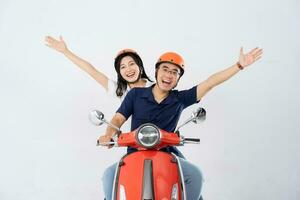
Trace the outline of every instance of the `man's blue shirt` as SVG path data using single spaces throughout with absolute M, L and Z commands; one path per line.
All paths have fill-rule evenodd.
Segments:
M 197 102 L 197 85 L 188 90 L 184 90 L 180 91 L 176 90 L 171 90 L 169 94 L 162 102 L 158 103 L 155 100 L 153 95 L 152 90 L 154 86 L 146 88 L 134 88 L 130 90 L 119 108 L 116 112 L 121 113 L 127 120 L 132 114 L 131 130 L 134 130 L 144 123 L 153 123 L 161 129 L 171 132 L 175 131 L 179 118 L 183 110 L 187 107 Z

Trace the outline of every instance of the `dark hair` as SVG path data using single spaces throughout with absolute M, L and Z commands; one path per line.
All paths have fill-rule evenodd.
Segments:
M 120 71 L 120 64 L 123 57 L 128 56 L 132 57 L 132 58 L 139 67 L 140 72 L 139 79 L 142 78 L 146 79 L 151 82 L 153 81 L 148 77 L 144 69 L 143 63 L 139 55 L 135 53 L 131 52 L 127 52 L 125 53 L 124 53 L 115 58 L 114 66 L 117 73 L 117 84 L 116 95 L 119 97 L 123 96 L 124 93 L 127 89 L 127 84 L 128 82 L 121 76 Z

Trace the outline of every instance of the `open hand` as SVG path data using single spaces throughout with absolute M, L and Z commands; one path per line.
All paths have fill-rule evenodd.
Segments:
M 241 47 L 240 52 L 239 58 L 239 62 L 241 65 L 241 66 L 245 68 L 246 67 L 250 65 L 259 59 L 260 59 L 263 52 L 262 49 L 261 49 L 257 47 L 253 49 L 248 53 L 244 54 L 243 51 L 243 47 Z
M 67 47 L 65 42 L 62 37 L 61 35 L 59 38 L 59 40 L 57 40 L 50 36 L 46 36 L 45 39 L 46 44 L 45 45 L 58 51 L 63 53 L 63 52 L 67 50 Z

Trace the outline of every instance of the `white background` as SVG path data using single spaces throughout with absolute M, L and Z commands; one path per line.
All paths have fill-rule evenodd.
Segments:
M 191 107 L 184 111 L 181 121 L 194 109 L 200 105 L 207 109 L 207 119 L 203 124 L 186 126 L 181 132 L 188 136 L 201 137 L 201 145 L 191 145 L 181 148 L 188 159 L 200 167 L 205 176 L 203 195 L 205 199 L 220 200 L 284 199 L 295 200 L 300 199 L 300 149 L 298 144 L 300 140 L 299 122 L 300 102 L 299 82 L 300 30 L 300 3 L 296 0 L 211 1 L 145 0 L 76 1 L 58 0 L 40 1 L 0 0 L 0 135 L 0 200 L 46 200 L 51 199 L 94 200 L 102 198 L 101 175 L 106 167 L 117 160 L 125 152 L 124 148 L 109 150 L 95 146 L 96 138 L 104 132 L 105 127 L 96 127 L 90 124 L 87 117 L 89 112 L 94 109 L 102 110 L 110 120 L 119 104 L 108 97 L 100 85 L 59 53 L 44 45 L 44 36 L 51 35 L 57 37 L 61 34 L 72 51 L 89 61 L 98 69 L 110 77 L 116 78 L 113 66 L 113 57 L 122 48 L 135 48 L 143 59 L 148 75 L 154 79 L 154 65 L 159 55 L 168 50 L 176 51 L 185 58 L 187 69 L 177 89 L 189 88 L 208 78 L 211 74 L 230 66 L 237 61 L 240 46 L 244 46 L 245 52 L 257 46 L 264 48 L 263 58 L 225 83 L 209 92 L 199 104 Z M 123 130 L 128 130 L 128 124 Z

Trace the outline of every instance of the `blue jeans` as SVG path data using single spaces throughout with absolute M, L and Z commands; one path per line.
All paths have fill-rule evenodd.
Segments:
M 200 198 L 203 180 L 203 177 L 201 172 L 199 168 L 186 160 L 181 158 L 179 158 L 180 160 L 181 166 L 183 173 L 185 185 L 186 192 L 186 196 L 187 200 L 197 200 Z M 111 200 L 112 198 L 112 191 L 115 172 L 117 167 L 117 163 L 115 163 L 107 168 L 104 173 L 102 178 L 104 191 L 106 199 L 107 200 Z

